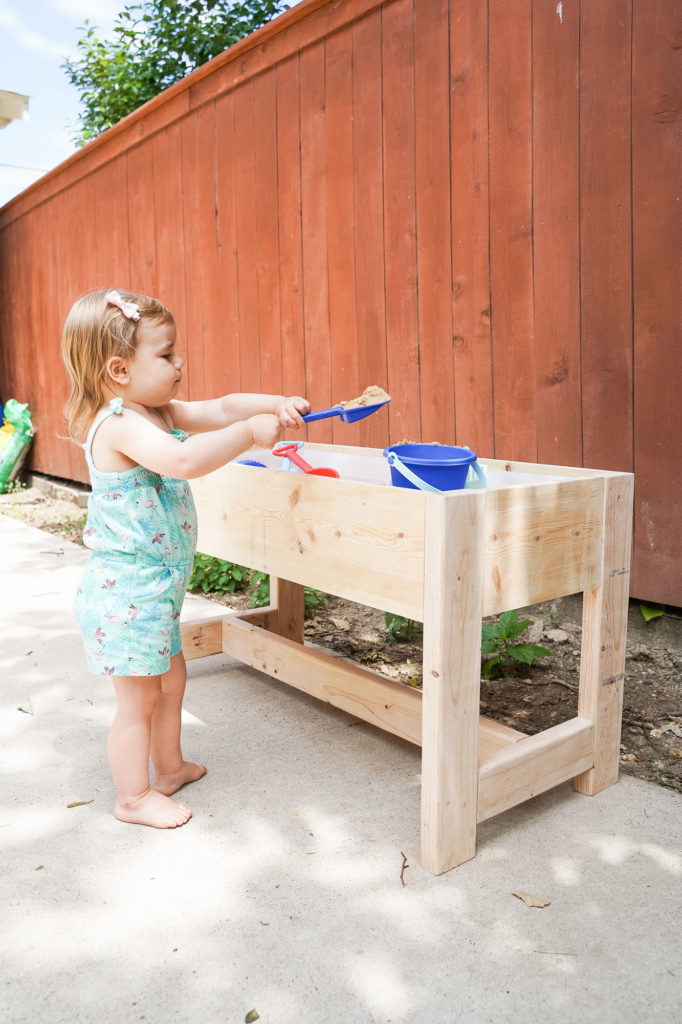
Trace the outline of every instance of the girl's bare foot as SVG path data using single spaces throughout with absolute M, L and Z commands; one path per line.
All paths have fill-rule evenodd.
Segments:
M 120 820 L 126 822 L 146 825 L 158 828 L 175 828 L 183 825 L 188 821 L 192 814 L 191 808 L 175 802 L 156 790 L 151 789 L 138 798 L 125 799 L 117 801 L 115 808 L 115 816 Z
M 206 774 L 207 770 L 205 766 L 197 764 L 191 762 L 183 761 L 179 769 L 174 772 L 163 774 L 157 774 L 155 778 L 154 789 L 159 793 L 169 796 L 186 784 L 195 782 Z

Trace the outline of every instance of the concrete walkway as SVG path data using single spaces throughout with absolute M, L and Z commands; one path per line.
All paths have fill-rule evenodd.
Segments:
M 88 676 L 70 608 L 85 550 L 0 516 L 0 576 L 2 591 L 1 686 L 0 905 L 1 1019 L 7 1024 L 119 1024 L 142 1021 L 152 1024 L 238 1024 L 255 1008 L 263 1024 L 449 1024 L 456 1022 L 640 1022 L 679 1019 L 682 996 L 682 802 L 677 794 L 630 778 L 592 799 L 563 786 L 480 826 L 477 858 L 444 876 L 433 877 L 418 867 L 420 751 L 219 655 L 190 663 L 184 730 L 185 754 L 210 766 L 208 777 L 181 793 L 195 817 L 180 831 L 162 831 L 120 824 L 111 814 L 114 798 L 106 757 L 106 736 L 115 705 L 107 680 Z M 551 902 L 545 909 L 530 909 L 511 893 L 520 889 Z M 191 597 L 192 614 L 209 603 Z M 401 886 L 402 851 L 409 863 Z

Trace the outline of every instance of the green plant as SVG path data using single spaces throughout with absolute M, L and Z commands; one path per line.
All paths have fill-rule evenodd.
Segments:
M 82 36 L 77 42 L 78 57 L 66 59 L 62 66 L 70 82 L 78 90 L 81 106 L 75 141 L 83 145 L 149 100 L 286 9 L 288 5 L 276 0 L 142 0 L 136 3 L 127 3 L 117 17 L 111 36 L 99 39 L 98 30 L 87 18 L 79 30 Z
M 253 571 L 250 581 L 252 588 L 250 607 L 254 608 L 266 606 L 270 603 L 270 578 L 268 574 L 260 571 Z M 319 606 L 326 606 L 328 602 L 326 597 L 313 588 L 304 587 L 304 618 L 312 618 Z
M 518 612 L 514 610 L 503 613 L 497 623 L 482 625 L 482 654 L 494 656 L 483 660 L 483 675 L 487 678 L 495 678 L 504 674 L 513 674 L 519 664 L 532 665 L 535 659 L 551 656 L 551 651 L 539 645 L 515 642 L 532 623 L 530 619 L 519 620 Z
M 415 620 L 397 615 L 388 611 L 385 615 L 385 624 L 389 637 L 396 642 L 409 642 L 413 639 L 415 632 L 420 626 Z
M 222 594 L 231 594 L 245 587 L 249 579 L 249 570 L 242 566 L 198 552 L 194 556 L 193 568 L 189 583 L 189 589 L 194 591 L 211 592 Z

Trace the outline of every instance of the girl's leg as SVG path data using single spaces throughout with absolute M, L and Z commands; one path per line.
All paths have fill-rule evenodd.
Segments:
M 156 772 L 154 785 L 154 789 L 166 795 L 172 794 L 185 784 L 196 781 L 206 774 L 207 767 L 183 760 L 180 741 L 182 704 L 186 681 L 186 667 L 183 654 L 180 652 L 172 658 L 169 670 L 160 677 L 161 691 L 153 713 L 151 725 L 151 758 Z
M 161 694 L 161 677 L 134 677 L 112 677 L 117 700 L 117 711 L 110 730 L 108 747 L 110 764 L 117 792 L 115 815 L 119 820 L 162 828 L 172 828 L 184 824 L 191 816 L 191 808 L 175 803 L 149 786 L 149 759 L 153 715 Z

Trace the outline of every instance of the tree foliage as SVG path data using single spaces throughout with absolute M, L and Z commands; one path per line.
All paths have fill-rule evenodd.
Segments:
M 274 0 L 145 0 L 139 3 L 128 3 L 117 17 L 111 38 L 101 39 L 97 28 L 87 18 L 80 30 L 81 36 L 77 43 L 78 57 L 64 61 L 63 67 L 70 81 L 79 91 L 81 105 L 74 142 L 84 145 L 132 111 L 286 9 L 290 5 Z

